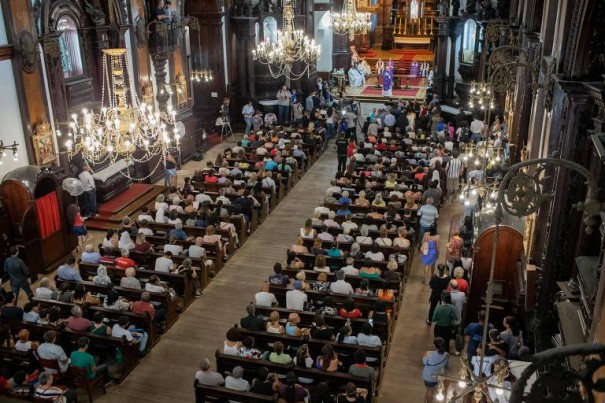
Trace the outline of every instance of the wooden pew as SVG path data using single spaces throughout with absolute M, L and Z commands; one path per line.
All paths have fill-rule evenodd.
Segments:
M 272 311 L 277 311 L 282 319 L 286 320 L 290 313 L 297 313 L 301 319 L 301 327 L 310 327 L 312 324 L 317 314 L 316 312 L 293 310 L 282 307 L 265 307 L 256 305 L 256 314 L 262 315 L 269 317 Z M 386 322 L 373 321 L 373 332 L 382 339 L 384 343 L 388 342 L 390 333 L 389 330 L 389 324 Z M 346 324 L 347 319 L 340 316 L 323 315 L 326 323 L 326 324 L 335 329 L 335 336 L 341 328 Z M 356 318 L 354 319 L 350 319 L 350 325 L 355 335 L 361 330 L 362 326 L 369 322 L 367 318 Z
M 10 326 L 11 333 L 15 334 L 22 329 L 27 329 L 30 334 L 30 340 L 34 340 L 42 342 L 44 333 L 49 330 L 54 330 L 57 334 L 56 344 L 61 345 L 68 355 L 70 351 L 76 350 L 78 340 L 82 337 L 87 337 L 90 341 L 90 350 L 94 352 L 97 349 L 101 348 L 112 352 L 119 348 L 122 350 L 123 360 L 121 367 L 121 376 L 116 380 L 119 383 L 124 380 L 129 373 L 134 369 L 138 362 L 139 349 L 138 346 L 129 344 L 124 338 L 117 338 L 109 336 L 103 336 L 88 332 L 78 332 L 67 328 L 63 326 L 55 327 L 28 322 L 18 321 L 7 321 L 6 323 Z M 13 350 L 0 349 L 0 360 L 11 360 L 13 364 L 18 364 L 23 367 L 29 364 L 29 354 L 24 352 Z
M 308 300 L 322 300 L 327 296 L 332 297 L 336 303 L 341 304 L 348 298 L 352 298 L 355 303 L 355 305 L 363 311 L 367 311 L 371 310 L 378 299 L 377 297 L 371 297 L 355 295 L 331 294 L 324 293 L 317 291 L 309 290 L 304 292 L 308 295 Z M 291 290 L 291 288 L 275 285 L 270 285 L 270 292 L 273 293 L 281 306 L 286 306 L 286 293 Z M 386 308 L 390 308 L 396 311 L 396 307 L 397 301 L 385 301 Z
M 83 316 L 91 320 L 95 312 L 99 311 L 107 318 L 116 322 L 120 316 L 125 316 L 129 318 L 130 324 L 138 328 L 144 329 L 148 333 L 149 339 L 146 348 L 149 349 L 158 342 L 160 337 L 157 331 L 157 326 L 148 315 L 141 315 L 128 311 L 117 311 L 105 308 L 101 306 L 89 306 L 81 305 L 83 312 Z M 41 306 L 56 306 L 62 311 L 62 317 L 69 317 L 71 309 L 75 304 L 53 300 L 34 298 L 34 300 L 39 302 Z
M 182 274 L 158 272 L 150 270 L 138 268 L 136 272 L 137 279 L 147 281 L 151 275 L 157 275 L 161 281 L 167 283 L 169 287 L 174 289 L 178 296 L 183 298 L 183 310 L 191 304 L 195 298 L 195 286 L 192 280 L 187 273 Z M 106 265 L 108 275 L 116 285 L 119 285 L 121 278 L 125 276 L 125 270 L 110 265 Z M 98 264 L 84 263 L 80 262 L 79 267 L 82 277 L 85 278 L 96 275 Z M 201 284 L 202 290 L 209 282 L 207 269 L 203 268 L 195 268 L 199 277 L 201 278 Z
M 208 401 L 214 402 L 215 401 L 225 401 L 234 400 L 239 402 L 248 403 L 271 402 L 275 401 L 274 395 L 270 396 L 249 392 L 238 391 L 221 386 L 209 386 L 200 384 L 197 380 L 194 380 L 195 400 L 196 403 L 205 403 Z M 212 399 L 208 399 L 209 396 Z
M 369 281 L 369 287 L 372 289 L 386 288 L 395 290 L 399 290 L 401 286 L 400 283 L 393 281 L 387 281 L 383 279 L 365 279 Z M 345 280 L 352 285 L 353 289 L 359 287 L 363 279 L 358 276 L 345 276 Z M 312 270 L 301 270 L 305 273 L 306 281 L 315 281 L 320 273 Z M 283 269 L 282 273 L 288 275 L 290 278 L 295 279 L 297 273 L 302 271 L 286 267 Z M 335 273 L 327 273 L 328 281 L 332 282 L 336 281 L 336 277 Z
M 216 234 L 221 236 L 223 243 L 227 241 L 227 252 L 230 256 L 235 249 L 236 245 L 235 239 L 231 235 L 230 231 L 216 228 Z M 197 237 L 201 237 L 205 236 L 206 232 L 206 227 L 187 226 L 183 225 L 183 230 L 190 236 Z M 153 230 L 154 232 L 161 231 L 167 234 L 174 228 L 174 224 L 169 224 L 157 223 L 149 223 L 149 228 Z M 218 251 L 214 253 L 221 252 Z
M 218 349 L 215 353 L 217 367 L 217 371 L 223 373 L 232 370 L 235 366 L 240 366 L 244 368 L 245 374 L 256 374 L 257 368 L 261 366 L 267 367 L 270 372 L 274 372 L 280 375 L 284 375 L 289 372 L 293 372 L 299 377 L 303 377 L 313 379 L 317 382 L 328 382 L 331 387 L 344 387 L 347 383 L 352 382 L 358 387 L 368 389 L 368 397 L 367 402 L 374 402 L 374 395 L 376 392 L 376 380 L 372 378 L 358 377 L 340 372 L 328 372 L 313 368 L 305 368 L 297 366 L 292 366 L 288 364 L 279 364 L 264 360 L 249 359 L 223 354 Z
M 166 310 L 166 330 L 172 326 L 175 323 L 179 316 L 177 312 L 177 301 L 172 299 L 168 293 L 161 293 L 149 292 L 151 302 L 155 305 L 159 305 Z M 142 293 L 147 291 L 124 288 L 117 286 L 111 288 L 113 288 L 119 295 L 124 297 L 128 300 L 134 302 L 139 301 Z M 85 289 L 93 294 L 104 294 L 106 295 L 109 289 L 107 286 L 98 285 L 90 281 L 83 281 L 79 282 L 71 281 L 70 282 L 74 288 L 76 284 L 81 284 L 85 286 Z M 66 281 L 55 279 L 57 286 L 59 286 Z

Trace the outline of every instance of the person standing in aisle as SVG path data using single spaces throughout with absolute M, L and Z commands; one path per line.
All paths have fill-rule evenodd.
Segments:
M 250 132 L 252 128 L 253 122 L 253 118 L 255 110 L 252 104 L 252 100 L 249 100 L 244 106 L 242 110 L 242 114 L 244 118 L 244 120 L 246 124 L 245 135 L 249 135 Z
M 283 85 L 281 89 L 277 94 L 278 106 L 278 120 L 281 125 L 289 121 L 289 109 L 291 97 L 291 92 L 288 90 L 286 85 Z
M 336 142 L 337 153 L 338 165 L 337 172 L 343 172 L 346 170 L 347 154 L 348 143 L 344 136 L 344 135 L 341 131 L 338 135 L 338 138 Z
M 92 171 L 89 165 L 85 164 L 82 168 L 82 170 L 79 175 L 79 178 L 83 185 L 84 191 L 82 199 L 83 205 L 81 209 L 84 216 L 88 216 L 93 217 L 97 215 L 96 212 L 96 187 Z
M 18 257 L 19 252 L 17 246 L 11 246 L 9 249 L 9 257 L 5 259 L 4 268 L 4 272 L 9 275 L 11 289 L 15 297 L 14 300 L 14 305 L 17 305 L 20 290 L 23 289 L 26 293 L 30 301 L 34 297 L 28 281 L 29 273 L 29 268 L 22 259 Z

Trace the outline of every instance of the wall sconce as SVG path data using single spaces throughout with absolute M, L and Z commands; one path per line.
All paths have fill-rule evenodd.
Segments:
M 12 151 L 14 161 L 18 161 L 18 155 L 17 148 L 19 144 L 14 141 L 12 145 L 8 146 L 5 146 L 2 140 L 0 140 L 0 165 L 4 164 L 3 163 L 3 160 L 7 155 L 6 151 Z

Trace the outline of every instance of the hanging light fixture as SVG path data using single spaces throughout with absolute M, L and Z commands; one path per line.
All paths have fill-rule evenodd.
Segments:
M 208 82 L 213 80 L 212 70 L 195 70 L 197 71 L 193 71 L 191 77 L 191 81 L 195 83 Z
M 192 71 L 190 80 L 194 83 L 200 83 L 209 82 L 213 80 L 212 70 L 204 68 L 200 68 Z M 188 25 L 191 30 L 197 32 L 197 43 L 201 48 L 201 31 L 198 17 L 190 16 Z M 201 49 L 197 52 L 197 56 L 196 58 L 199 65 L 204 65 L 203 60 Z
M 124 158 L 127 162 L 144 163 L 149 162 L 159 155 L 163 157 L 169 151 L 179 148 L 180 135 L 176 129 L 169 129 L 175 125 L 176 111 L 169 105 L 166 111 L 156 111 L 154 106 L 140 102 L 135 90 L 134 77 L 131 64 L 128 60 L 126 49 L 103 49 L 103 79 L 101 107 L 99 111 L 83 109 L 80 114 L 72 114 L 64 143 L 70 159 L 79 153 L 89 165 L 96 165 L 108 162 L 112 164 Z M 162 164 L 164 158 L 157 158 L 157 163 L 146 178 L 131 178 L 137 180 L 144 180 L 151 176 Z M 60 138 L 65 135 L 58 129 L 55 134 Z M 128 170 L 123 170 L 122 174 L 129 175 Z
M 332 28 L 335 33 L 342 34 L 348 33 L 350 42 L 354 40 L 356 34 L 367 34 L 371 27 L 371 13 L 358 12 L 356 8 L 356 0 L 346 0 L 340 13 L 332 13 Z
M 253 59 L 267 65 L 273 78 L 277 78 L 283 76 L 287 78 L 296 80 L 309 73 L 312 66 L 316 64 L 320 54 L 320 46 L 316 44 L 314 40 L 305 35 L 303 30 L 295 30 L 294 21 L 294 8 L 291 0 L 284 0 L 283 9 L 283 30 L 278 30 L 274 39 L 266 36 L 264 41 L 260 43 L 253 52 Z M 296 62 L 300 62 L 303 66 L 299 72 L 292 71 L 292 67 Z
M 0 165 L 4 164 L 3 163 L 3 159 L 8 156 L 7 155 L 6 151 L 11 151 L 13 155 L 13 160 L 16 161 L 18 160 L 18 155 L 17 148 L 19 144 L 14 141 L 12 145 L 6 146 L 4 144 L 2 140 L 0 140 Z

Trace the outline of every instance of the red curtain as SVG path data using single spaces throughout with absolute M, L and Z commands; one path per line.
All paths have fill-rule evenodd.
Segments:
M 61 223 L 58 205 L 57 196 L 55 192 L 52 192 L 36 200 L 36 209 L 37 213 L 41 239 L 44 239 L 61 229 Z

